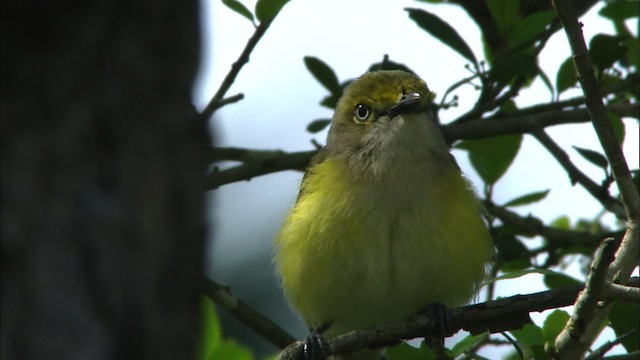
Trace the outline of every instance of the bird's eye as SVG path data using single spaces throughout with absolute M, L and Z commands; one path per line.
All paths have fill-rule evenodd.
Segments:
M 355 108 L 355 118 L 356 122 L 362 123 L 367 120 L 370 115 L 371 112 L 368 106 L 362 104 L 358 104 Z

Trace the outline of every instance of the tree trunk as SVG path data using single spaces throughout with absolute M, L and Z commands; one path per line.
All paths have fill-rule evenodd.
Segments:
M 189 98 L 198 60 L 199 38 L 198 1 L 33 1 L 15 0 L 2 3 L 2 96 L 1 107 L 2 131 L 2 214 L 1 358 L 9 359 L 194 359 L 199 323 L 199 292 L 205 231 L 203 218 L 205 151 L 209 143 L 205 123 L 199 120 Z

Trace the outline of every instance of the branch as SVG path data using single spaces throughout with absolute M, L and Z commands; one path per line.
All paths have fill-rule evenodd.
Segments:
M 550 347 L 546 350 L 551 352 L 553 356 L 561 359 L 570 358 L 578 358 L 587 351 L 591 343 L 581 341 L 582 336 L 586 333 L 586 326 L 595 316 L 598 305 L 598 301 L 602 299 L 606 289 L 606 284 L 609 267 L 614 258 L 614 254 L 616 249 L 616 244 L 615 240 L 608 238 L 603 241 L 594 259 L 584 288 L 580 293 L 575 303 L 574 312 L 563 330 L 556 339 L 555 344 L 555 349 Z
M 244 164 L 222 170 L 216 168 L 207 175 L 207 190 L 215 189 L 223 185 L 244 180 L 249 180 L 255 177 L 284 170 L 294 170 L 303 171 L 317 150 L 288 153 L 277 150 L 253 150 L 234 148 L 215 148 L 211 150 L 209 158 L 210 162 L 228 160 L 245 162 Z M 547 126 L 588 121 L 588 114 L 586 109 L 574 109 L 570 110 L 557 110 L 528 115 L 494 118 L 490 118 L 470 123 L 445 125 L 441 127 L 446 139 L 450 143 L 460 139 L 471 139 L 526 132 L 531 132 Z M 636 116 L 640 108 L 639 104 L 617 104 L 610 107 L 610 110 L 615 112 L 622 116 Z
M 635 333 L 635 330 L 632 330 L 615 339 L 612 341 L 608 341 L 590 353 L 584 360 L 593 360 L 602 359 L 605 354 L 609 351 L 615 346 L 619 344 L 626 338 Z
M 231 314 L 272 344 L 279 348 L 283 348 L 295 341 L 295 338 L 288 334 L 276 324 L 238 298 L 225 287 L 203 276 L 202 292 L 217 304 L 231 313 Z
M 540 130 L 533 133 L 534 137 L 551 153 L 567 172 L 572 183 L 579 183 L 596 199 L 608 210 L 614 214 L 619 218 L 625 218 L 625 212 L 622 204 L 617 200 L 610 196 L 607 189 L 600 186 L 592 180 L 575 166 L 571 161 L 567 153 L 548 136 L 544 130 Z
M 578 78 L 584 92 L 587 109 L 598 137 L 611 166 L 612 172 L 618 186 L 629 221 L 637 222 L 640 215 L 640 195 L 633 182 L 623 153 L 614 133 L 613 128 L 607 116 L 606 111 L 594 72 L 594 68 L 581 31 L 581 25 L 575 16 L 569 0 L 554 0 L 553 3 L 564 27 L 573 53 L 573 58 Z
M 310 151 L 287 153 L 276 151 L 271 152 L 273 156 L 263 156 L 259 159 L 245 162 L 245 163 L 228 169 L 222 170 L 215 168 L 206 176 L 206 190 L 210 190 L 215 189 L 222 185 L 244 180 L 250 180 L 254 177 L 271 173 L 287 170 L 294 170 L 303 171 L 307 166 L 311 159 L 318 151 Z M 252 152 L 263 155 L 269 151 L 256 151 L 246 150 L 245 156 Z
M 583 285 L 574 285 L 527 295 L 518 295 L 498 300 L 450 309 L 451 332 L 446 335 L 451 335 L 462 329 L 466 330 L 473 334 L 485 332 L 496 333 L 519 328 L 530 322 L 529 312 L 537 312 L 572 305 Z M 433 322 L 426 314 L 418 314 L 404 321 L 386 324 L 362 330 L 354 331 L 325 340 L 328 346 L 328 355 L 351 352 L 370 347 L 383 347 L 398 341 L 423 337 L 431 331 Z M 303 359 L 303 342 L 298 341 L 288 346 L 280 355 L 279 359 L 284 360 Z
M 215 112 L 215 109 L 216 110 L 229 104 L 237 102 L 243 99 L 244 99 L 244 94 L 240 93 L 226 98 L 224 98 L 217 102 L 212 111 Z
M 608 160 L 615 180 L 618 187 L 627 218 L 627 230 L 613 261 L 610 272 L 607 276 L 617 282 L 624 282 L 638 265 L 638 252 L 640 248 L 640 234 L 638 228 L 640 221 L 640 195 L 632 180 L 628 167 L 620 146 L 617 141 L 611 124 L 608 120 L 599 87 L 594 72 L 593 66 L 581 29 L 581 25 L 576 18 L 570 0 L 552 0 L 553 5 L 563 25 L 572 51 L 574 64 L 577 76 L 585 96 L 585 102 L 594 127 Z M 585 306 L 588 310 L 578 318 L 577 310 L 561 334 L 556 341 L 555 351 L 562 358 L 580 358 L 585 350 L 585 345 L 591 344 L 599 332 L 598 328 L 607 315 L 610 308 L 608 304 L 599 310 L 591 310 L 591 306 Z M 580 338 L 572 338 L 569 334 L 575 333 L 570 325 L 579 320 L 584 322 L 579 332 Z M 588 304 L 590 300 L 587 296 L 584 302 Z
M 442 129 L 446 139 L 450 143 L 456 140 L 463 139 L 477 139 L 510 134 L 530 133 L 549 126 L 573 123 L 581 123 L 589 121 L 588 111 L 584 108 L 576 109 L 553 110 L 540 113 L 531 114 L 527 109 L 523 109 L 524 115 L 519 111 L 512 116 L 504 117 L 502 115 L 465 123 L 459 123 L 444 125 Z M 617 113 L 622 117 L 637 117 L 640 110 L 640 104 L 615 104 L 609 106 L 609 110 Z
M 605 292 L 605 299 L 612 301 L 616 300 L 631 303 L 640 303 L 640 288 L 631 286 L 623 285 L 615 283 L 608 283 L 607 288 Z
M 483 204 L 488 211 L 499 219 L 505 224 L 521 230 L 527 235 L 539 235 L 544 237 L 550 241 L 560 245 L 579 244 L 589 244 L 593 245 L 601 242 L 603 238 L 612 237 L 620 239 L 624 233 L 608 231 L 597 233 L 593 233 L 588 231 L 568 230 L 547 226 L 539 219 L 531 216 L 524 218 L 517 214 L 503 207 L 498 206 L 486 200 Z
M 274 18 L 264 21 L 257 26 L 253 34 L 249 39 L 238 59 L 233 63 L 231 68 L 216 93 L 207 105 L 201 114 L 202 119 L 210 119 L 216 110 L 225 105 L 229 100 L 225 102 L 223 99 L 226 93 L 234 82 L 242 67 L 249 61 L 250 55 L 259 41 L 266 32 Z
M 269 161 L 276 158 L 289 155 L 289 154 L 281 150 L 252 150 L 234 147 L 213 147 L 209 149 L 208 160 L 210 162 L 230 161 L 249 162 L 254 162 Z

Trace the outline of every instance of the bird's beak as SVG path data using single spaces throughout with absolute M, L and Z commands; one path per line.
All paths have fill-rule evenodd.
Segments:
M 392 118 L 402 112 L 406 110 L 414 107 L 420 103 L 421 97 L 420 93 L 413 92 L 415 93 L 410 93 L 402 96 L 402 97 L 398 103 L 386 111 L 382 114 L 389 116 Z

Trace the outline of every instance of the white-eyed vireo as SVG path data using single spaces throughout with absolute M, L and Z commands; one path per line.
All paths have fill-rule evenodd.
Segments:
M 377 71 L 364 74 L 350 84 L 337 104 L 325 148 L 313 159 L 304 177 L 296 203 L 285 221 L 275 242 L 277 250 L 275 261 L 286 297 L 311 329 L 330 322 L 326 337 L 387 322 L 402 320 L 435 302 L 453 306 L 468 302 L 485 276 L 487 265 L 492 255 L 492 241 L 482 219 L 479 203 L 469 182 L 465 179 L 451 154 L 437 124 L 428 111 L 431 94 L 425 82 L 412 74 L 401 71 Z

